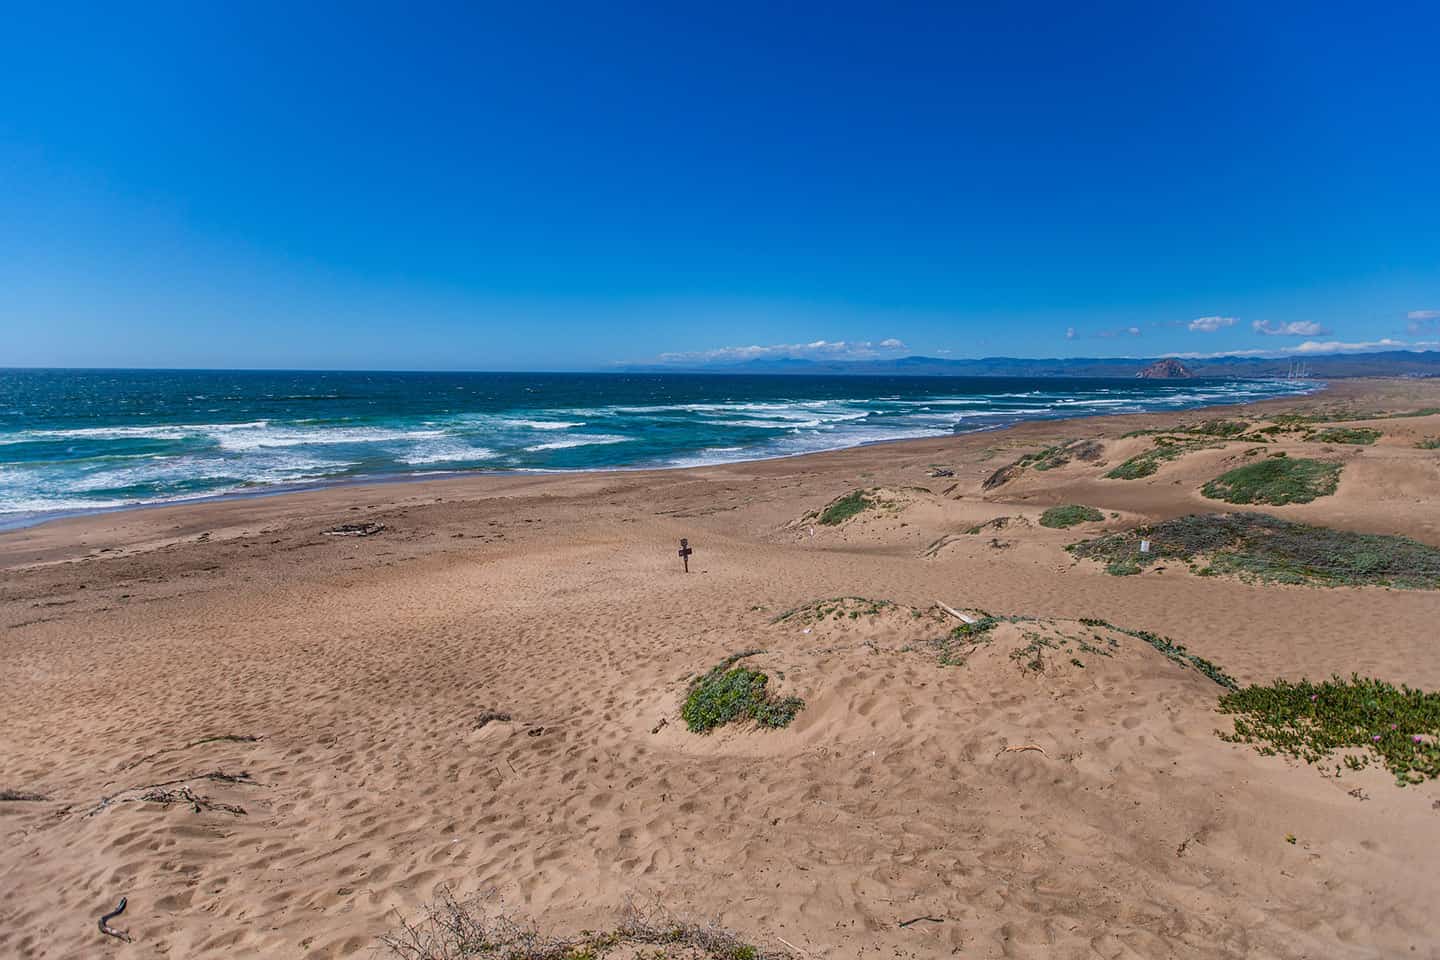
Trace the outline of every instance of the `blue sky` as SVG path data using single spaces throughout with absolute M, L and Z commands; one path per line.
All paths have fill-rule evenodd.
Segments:
M 1077 356 L 1346 349 L 1345 344 L 1433 345 L 1440 340 L 1440 130 L 1435 63 L 1440 7 L 1423 3 L 902 5 L 664 4 L 155 4 L 132 6 L 9 5 L 0 35 L 0 365 L 514 369 L 604 368 L 618 361 L 793 355 Z

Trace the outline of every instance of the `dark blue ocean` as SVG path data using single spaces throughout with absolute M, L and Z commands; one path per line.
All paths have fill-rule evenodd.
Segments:
M 457 471 L 558 471 L 681 466 L 775 457 L 881 441 L 991 429 L 1022 420 L 1187 408 L 1301 392 L 1308 385 L 1281 381 L 1207 381 L 708 375 L 0 370 L 0 524 L 11 525 L 63 512 L 120 507 L 373 477 L 415 476 Z

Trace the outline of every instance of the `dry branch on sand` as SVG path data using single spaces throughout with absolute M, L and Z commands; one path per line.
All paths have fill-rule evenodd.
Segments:
M 9 789 L 4 789 L 0 791 L 0 802 L 34 802 L 45 801 L 50 799 L 46 796 L 35 792 L 21 791 Z
M 607 932 L 587 932 L 568 937 L 543 934 L 531 919 L 505 913 L 499 904 L 490 909 L 482 898 L 459 902 L 446 888 L 417 921 L 401 920 L 398 929 L 380 940 L 398 960 L 597 960 L 613 951 L 648 946 L 679 949 L 695 960 L 787 960 L 795 955 L 786 950 L 761 949 L 714 923 L 698 924 L 682 920 L 660 907 L 640 908 L 628 902 L 615 929 Z M 661 956 L 671 956 L 667 949 Z
M 323 532 L 328 536 L 351 536 L 368 537 L 383 532 L 386 528 L 385 524 L 376 522 L 355 522 L 342 524 Z
M 187 785 L 197 780 L 244 785 L 258 785 L 248 773 L 229 774 L 222 771 L 212 771 L 158 783 L 129 788 L 104 797 L 86 813 L 87 817 L 96 815 L 114 804 L 143 801 L 167 804 L 181 802 L 190 803 L 196 814 L 206 809 L 215 809 L 239 815 L 246 813 L 242 808 L 228 804 L 219 803 L 194 793 Z M 165 789 L 176 785 L 184 785 L 181 790 L 172 791 Z
M 110 927 L 108 921 L 118 916 L 125 911 L 129 898 L 121 897 L 115 909 L 102 915 L 98 921 L 98 928 L 101 933 L 128 943 L 133 941 L 128 933 Z

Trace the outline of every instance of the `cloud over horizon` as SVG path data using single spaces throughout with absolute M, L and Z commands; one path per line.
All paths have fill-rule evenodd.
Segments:
M 721 347 L 707 350 L 663 353 L 658 358 L 662 363 L 692 362 L 739 362 L 763 358 L 780 358 L 850 360 L 872 359 L 908 349 L 905 342 L 896 337 L 888 337 L 877 342 L 867 341 L 840 341 L 818 340 L 806 343 L 738 346 Z
M 1208 316 L 1195 319 L 1189 322 L 1187 329 L 1193 332 L 1216 332 L 1220 329 L 1233 326 L 1237 321 L 1236 317 L 1216 316 Z
M 1252 327 L 1255 332 L 1269 336 L 1317 336 L 1327 334 L 1331 332 L 1318 323 L 1310 321 L 1296 321 L 1285 323 L 1278 323 L 1257 320 L 1252 323 Z

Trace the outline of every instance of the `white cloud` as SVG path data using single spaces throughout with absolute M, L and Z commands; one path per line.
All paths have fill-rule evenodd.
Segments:
M 1440 310 L 1414 310 L 1407 314 L 1409 332 L 1413 334 L 1431 328 L 1440 328 Z
M 1265 348 L 1208 352 L 1193 352 L 1168 354 L 1181 359 L 1211 359 L 1223 357 L 1281 357 L 1299 355 L 1319 355 L 1398 350 L 1411 351 L 1425 351 L 1440 348 L 1440 341 L 1402 341 L 1385 338 L 1380 340 L 1367 342 L 1307 341 L 1298 345 L 1269 349 Z
M 1207 316 L 1194 319 L 1188 323 L 1188 329 L 1193 332 L 1215 332 L 1223 328 L 1232 326 L 1237 322 L 1235 317 L 1213 316 Z
M 664 353 L 660 355 L 659 360 L 666 363 L 685 362 L 736 362 L 764 358 L 794 358 L 851 360 L 875 358 L 891 352 L 908 349 L 903 341 L 892 336 L 876 343 L 869 341 L 838 341 L 818 340 L 806 343 L 736 346 L 716 348 L 708 350 Z
M 1076 339 L 1077 335 L 1076 329 L 1072 326 L 1067 328 L 1065 336 L 1067 340 L 1071 340 Z
M 1375 341 L 1361 342 L 1319 341 L 1306 341 L 1288 351 L 1300 354 L 1318 354 L 1360 352 L 1379 350 L 1399 350 L 1421 345 L 1386 338 Z
M 1252 328 L 1259 334 L 1273 336 L 1317 336 L 1330 332 L 1318 323 L 1310 321 L 1296 321 L 1285 323 L 1277 323 L 1256 320 L 1252 324 Z

